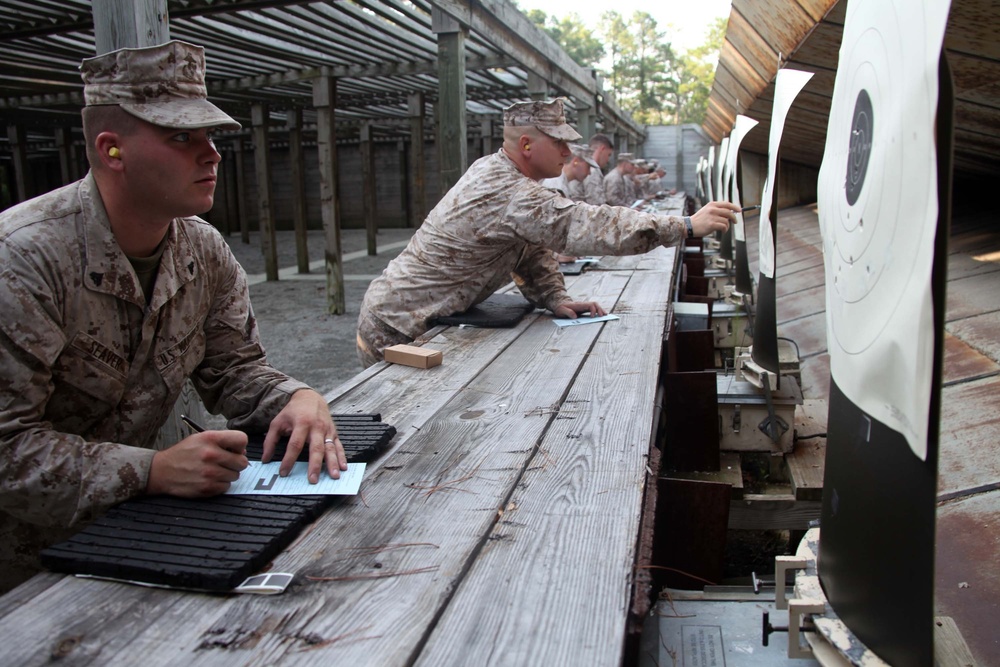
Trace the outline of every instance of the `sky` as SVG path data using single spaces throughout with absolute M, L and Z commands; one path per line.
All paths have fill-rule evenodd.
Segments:
M 613 9 L 627 20 L 635 10 L 645 11 L 656 19 L 659 29 L 667 33 L 676 50 L 686 51 L 703 43 L 708 25 L 714 18 L 730 16 L 731 0 L 661 0 L 657 2 L 634 0 L 617 0 L 611 3 L 589 0 L 515 0 L 521 10 L 538 9 L 561 19 L 575 12 L 588 27 L 596 29 L 601 13 Z

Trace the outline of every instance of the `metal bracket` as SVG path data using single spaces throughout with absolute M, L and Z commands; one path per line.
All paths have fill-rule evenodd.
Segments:
M 741 406 L 737 403 L 734 407 L 732 418 L 732 431 L 737 434 L 740 432 L 741 424 Z
M 770 438 L 777 445 L 782 435 L 789 430 L 788 424 L 781 418 L 776 415 L 770 386 L 769 375 L 765 373 L 761 377 L 768 413 L 768 417 L 758 425 L 758 429 Z

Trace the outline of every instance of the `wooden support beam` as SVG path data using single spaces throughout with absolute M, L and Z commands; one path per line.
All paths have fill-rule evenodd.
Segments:
M 63 185 L 71 183 L 78 179 L 74 153 L 72 142 L 72 129 L 66 125 L 55 128 L 54 135 L 54 141 L 59 155 L 60 173 L 60 180 Z
M 582 136 L 581 142 L 586 143 L 596 132 L 596 121 L 594 111 L 592 107 L 578 107 L 577 112 L 577 130 Z
M 410 117 L 410 181 L 412 185 L 412 204 L 407 222 L 412 229 L 420 226 L 427 212 L 426 197 L 426 174 L 424 140 L 424 94 L 419 92 L 410 95 L 408 101 L 408 113 Z
M 412 217 L 412 197 L 410 193 L 410 180 L 408 160 L 408 153 L 407 142 L 398 139 L 397 144 L 397 153 L 399 169 L 400 193 L 400 208 L 403 210 L 404 218 L 409 226 Z
M 92 0 L 92 13 L 94 21 L 94 33 L 97 55 L 122 48 L 139 48 L 158 45 L 170 41 L 169 30 L 167 0 Z
M 242 243 L 246 244 L 250 244 L 249 227 L 249 221 L 246 212 L 246 194 L 247 192 L 245 170 L 245 153 L 242 138 L 237 137 L 233 144 L 233 153 L 234 157 L 237 187 L 236 198 L 237 205 L 236 209 L 239 219 Z
M 446 193 L 459 179 L 467 167 L 466 91 L 465 68 L 465 42 L 467 29 L 450 16 L 434 6 L 432 10 L 432 30 L 437 35 L 439 60 L 439 98 L 437 108 L 439 127 L 440 176 L 441 192 Z
M 14 165 L 14 175 L 17 201 L 22 202 L 26 201 L 34 196 L 35 188 L 33 176 L 30 170 L 27 153 L 27 143 L 26 132 L 22 124 L 7 126 L 7 132 Z
M 499 150 L 499 143 L 493 138 L 494 126 L 494 120 L 489 118 L 485 118 L 481 120 L 480 132 L 481 150 L 481 156 L 489 155 Z
M 303 134 L 302 109 L 297 106 L 288 111 L 287 118 L 289 138 L 289 152 L 292 193 L 292 201 L 293 219 L 296 243 L 297 269 L 299 274 L 306 274 L 310 272 L 309 266 L 308 245 L 307 214 L 305 186 L 306 175 L 303 146 Z
M 238 191 L 236 172 L 235 155 L 227 150 L 223 155 L 223 161 L 220 166 L 221 172 L 220 182 L 225 184 L 224 191 L 226 212 L 225 233 L 228 237 L 239 228 L 240 223 Z
M 363 213 L 365 222 L 368 255 L 373 256 L 377 255 L 377 208 L 376 185 L 374 154 L 372 136 L 372 125 L 369 121 L 362 124 L 360 135 L 360 151 L 361 165 Z
M 327 301 L 328 311 L 333 314 L 342 314 L 346 312 L 346 303 L 343 276 L 343 265 L 340 234 L 339 205 L 337 195 L 336 137 L 334 124 L 336 95 L 336 80 L 331 77 L 314 79 L 313 84 L 313 100 L 317 113 L 317 143 L 319 158 L 321 213 L 326 240 L 325 251 L 327 286 Z
M 549 85 L 546 79 L 529 70 L 527 78 L 527 85 L 529 96 L 534 100 L 545 100 L 549 98 Z
M 252 129 L 254 140 L 254 158 L 257 183 L 259 225 L 261 249 L 265 259 L 265 272 L 267 281 L 278 281 L 278 268 L 275 226 L 275 213 L 273 209 L 272 179 L 269 140 L 269 109 L 265 103 L 254 103 L 252 107 Z

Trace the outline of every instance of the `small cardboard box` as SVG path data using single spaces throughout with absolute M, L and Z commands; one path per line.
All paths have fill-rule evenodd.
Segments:
M 384 349 L 384 358 L 386 362 L 399 364 L 419 368 L 430 368 L 441 364 L 443 359 L 442 351 L 402 344 L 389 347 Z

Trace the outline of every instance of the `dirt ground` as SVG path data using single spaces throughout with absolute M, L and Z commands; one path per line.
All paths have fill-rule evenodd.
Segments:
M 414 231 L 409 229 L 381 229 L 377 238 L 378 253 L 375 257 L 366 255 L 366 236 L 364 230 L 343 230 L 342 235 L 347 313 L 333 316 L 327 312 L 325 270 L 320 266 L 307 275 L 293 274 L 274 282 L 262 282 L 265 263 L 257 234 L 251 234 L 250 243 L 244 245 L 238 233 L 226 238 L 234 253 L 247 272 L 251 282 L 251 301 L 258 320 L 262 340 L 272 365 L 324 393 L 336 387 L 362 370 L 355 349 L 356 322 L 361 301 L 368 285 L 400 251 Z M 297 266 L 294 235 L 290 232 L 277 232 L 278 264 L 281 269 Z M 323 257 L 324 239 L 322 231 L 310 231 L 309 236 L 309 259 L 314 263 Z

